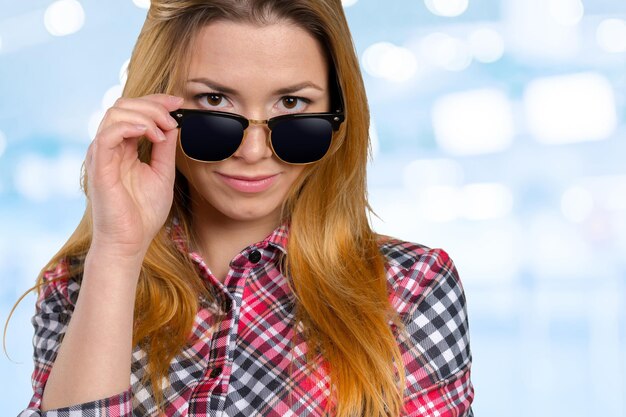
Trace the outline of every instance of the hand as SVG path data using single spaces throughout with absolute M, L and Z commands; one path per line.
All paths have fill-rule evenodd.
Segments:
M 177 138 L 176 122 L 168 112 L 178 109 L 183 102 L 183 98 L 161 94 L 155 94 L 137 98 L 120 98 L 106 113 L 88 150 L 86 160 L 88 197 L 90 202 L 93 222 L 92 250 L 95 246 L 111 255 L 124 257 L 143 256 L 153 238 L 164 224 L 172 204 L 175 172 L 175 157 Z M 138 158 L 138 142 L 142 135 L 153 143 L 150 163 L 141 162 Z

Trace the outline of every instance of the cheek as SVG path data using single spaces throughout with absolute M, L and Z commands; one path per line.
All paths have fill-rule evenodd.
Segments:
M 298 179 L 302 174 L 305 168 L 305 166 L 289 165 L 285 170 L 286 184 L 287 182 L 288 187 L 291 187 Z
M 189 186 L 198 190 L 207 189 L 209 179 L 210 179 L 209 170 L 210 169 L 209 164 L 207 164 L 191 160 L 182 154 L 177 154 L 176 159 L 176 168 L 179 172 L 186 180 Z M 208 187 L 210 189 L 213 187 Z
M 205 171 L 209 169 L 211 165 L 216 165 L 216 163 L 205 163 L 193 160 L 185 156 L 183 152 L 179 148 L 176 153 L 175 161 L 175 165 L 178 170 L 182 173 L 184 173 L 188 180 L 192 180 L 194 176 L 199 176 Z
M 285 181 L 284 181 L 280 191 L 280 199 L 284 202 L 291 194 L 295 192 L 297 196 L 297 190 L 303 186 L 303 180 L 307 177 L 305 170 L 308 172 L 307 166 L 292 166 L 285 174 Z

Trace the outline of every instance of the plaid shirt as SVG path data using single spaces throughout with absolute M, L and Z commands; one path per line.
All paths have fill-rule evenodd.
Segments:
M 208 282 L 216 301 L 212 303 L 202 300 L 193 328 L 196 340 L 173 359 L 169 370 L 169 386 L 164 390 L 166 416 L 217 416 L 240 417 L 263 416 L 323 416 L 330 389 L 327 367 L 320 355 L 313 374 L 304 367 L 307 345 L 293 326 L 295 298 L 279 268 L 280 254 L 286 252 L 287 226 L 281 226 L 263 241 L 246 248 L 231 261 L 229 274 L 223 284 L 212 276 L 202 258 L 195 252 L 189 253 L 202 277 Z M 471 408 L 474 392 L 470 379 L 471 356 L 469 344 L 469 330 L 463 289 L 453 262 L 443 250 L 392 239 L 381 243 L 380 251 L 384 255 L 391 301 L 406 325 L 407 334 L 397 337 L 407 376 L 404 416 L 457 417 L 474 415 Z M 134 348 L 129 388 L 117 396 L 46 412 L 40 412 L 41 396 L 78 296 L 79 281 L 68 274 L 67 264 L 60 263 L 56 269 L 45 274 L 46 279 L 68 277 L 49 285 L 40 294 L 32 321 L 35 329 L 34 344 L 35 369 L 32 378 L 34 394 L 28 407 L 18 417 L 48 416 L 63 417 L 95 416 L 110 417 L 151 416 L 156 414 L 151 388 L 141 383 L 147 364 L 146 353 L 138 347 Z M 220 323 L 213 319 L 221 307 L 227 314 Z M 184 250 L 184 241 L 179 234 L 173 234 L 180 248 Z

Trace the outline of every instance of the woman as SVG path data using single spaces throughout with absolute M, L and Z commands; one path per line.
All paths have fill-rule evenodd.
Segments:
M 85 214 L 73 235 L 41 274 L 35 323 L 34 397 L 22 416 L 137 415 L 324 416 L 472 415 L 471 357 L 464 295 L 454 265 L 444 251 L 376 235 L 368 225 L 365 174 L 367 160 L 369 113 L 358 64 L 340 0 L 154 0 L 130 61 L 123 97 L 106 113 L 86 157 L 83 184 L 89 200 Z

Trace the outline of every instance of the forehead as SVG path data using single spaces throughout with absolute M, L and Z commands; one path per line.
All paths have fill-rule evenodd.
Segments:
M 197 34 L 192 43 L 189 72 L 189 78 L 204 76 L 218 77 L 222 82 L 243 83 L 247 81 L 262 82 L 269 84 L 286 84 L 308 80 L 327 86 L 328 66 L 325 52 L 320 42 L 305 30 L 289 22 L 281 22 L 264 25 L 218 21 L 203 27 Z

